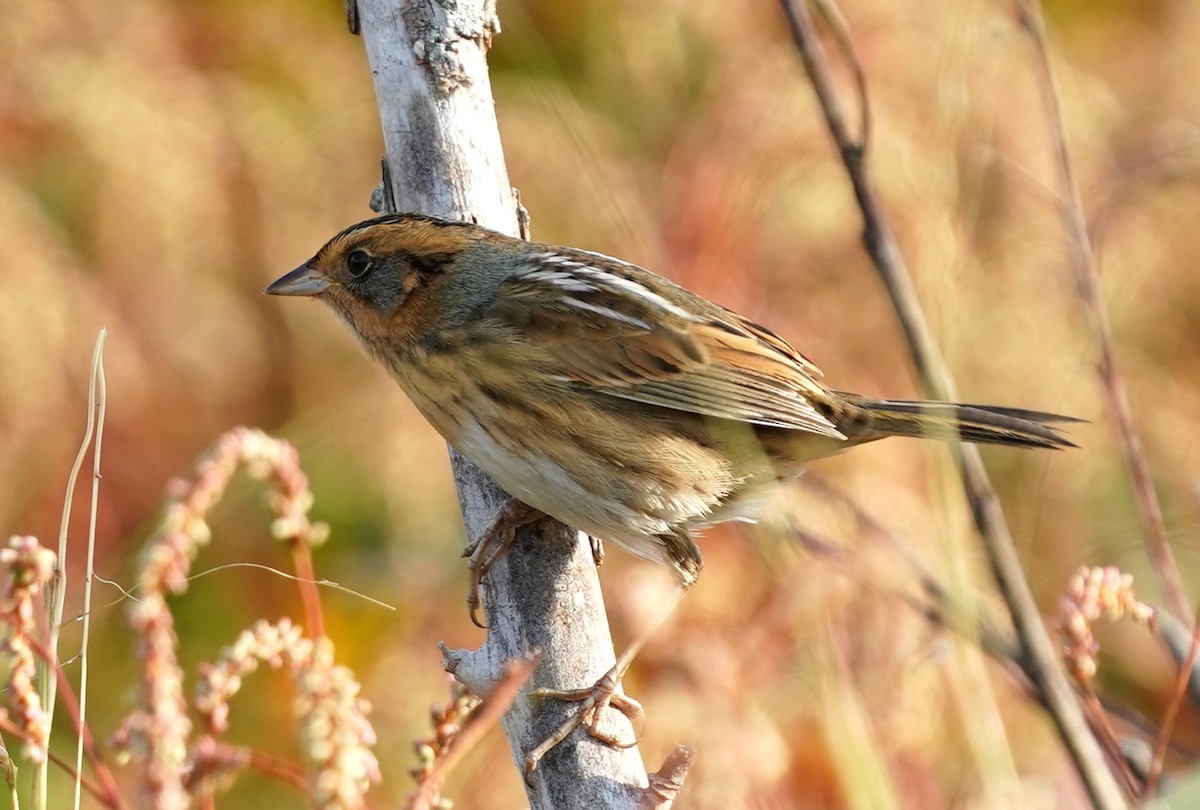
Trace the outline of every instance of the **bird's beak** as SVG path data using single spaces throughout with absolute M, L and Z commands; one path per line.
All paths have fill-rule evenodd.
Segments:
M 327 290 L 330 285 L 327 279 L 317 270 L 306 263 L 276 280 L 266 288 L 265 293 L 276 295 L 309 296 L 318 296 Z

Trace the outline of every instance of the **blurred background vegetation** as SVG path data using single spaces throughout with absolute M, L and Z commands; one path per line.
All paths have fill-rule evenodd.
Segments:
M 108 414 L 98 533 L 98 573 L 126 586 L 165 489 L 226 428 L 255 425 L 295 443 L 333 537 L 315 558 L 318 574 L 394 606 L 390 611 L 337 590 L 323 592 L 331 637 L 372 703 L 385 782 L 373 792 L 374 807 L 395 806 L 410 789 L 411 740 L 429 735 L 427 708 L 449 696 L 435 641 L 471 647 L 484 639 L 465 614 L 464 538 L 443 442 L 318 304 L 264 298 L 261 289 L 367 210 L 382 150 L 366 57 L 333 0 L 129 0 L 116 4 L 47 0 L 6 5 L 0 47 L 0 530 L 55 541 L 66 477 L 84 426 L 88 362 L 97 329 L 107 325 Z M 919 393 L 895 320 L 859 243 L 860 217 L 775 3 L 504 0 L 490 64 L 511 178 L 532 216 L 535 239 L 597 249 L 643 264 L 777 329 L 821 366 L 835 387 L 902 398 Z M 704 539 L 705 574 L 672 623 L 647 648 L 625 684 L 649 712 L 642 750 L 652 769 L 676 741 L 699 748 L 683 807 L 1071 807 L 1084 799 L 1049 722 L 971 642 L 933 628 L 892 594 L 914 589 L 894 549 L 863 536 L 844 511 L 798 485 L 791 513 L 807 529 L 839 544 L 836 559 L 726 526 Z M 1029 47 L 1005 2 L 845 1 L 844 9 L 869 79 L 875 126 L 870 165 L 965 399 L 1057 411 L 1092 420 L 1071 430 L 1081 449 L 1062 453 L 985 450 L 1035 591 L 1048 617 L 1077 565 L 1115 563 L 1136 574 L 1143 598 L 1159 601 L 1140 543 L 1140 526 L 1094 373 L 1095 356 L 1066 259 Z M 1129 392 L 1188 586 L 1197 593 L 1200 372 L 1200 94 L 1200 6 L 1183 0 L 1057 2 L 1047 7 L 1072 149 Z M 894 440 L 819 464 L 819 474 L 856 498 L 955 592 L 988 611 L 996 607 L 957 483 L 943 448 Z M 294 584 L 245 566 L 202 576 L 175 605 L 189 673 L 258 618 L 302 617 Z M 92 650 L 91 723 L 103 739 L 132 697 L 134 648 L 116 588 L 100 585 Z M 1144 630 L 1120 627 L 1103 633 L 1102 689 L 1156 719 L 1172 681 L 1168 660 Z M 287 567 L 255 488 L 236 485 L 213 518 L 215 536 L 195 570 L 241 561 Z M 498 730 L 455 771 L 445 793 L 467 808 L 520 807 L 524 793 Z M 231 739 L 293 757 L 284 677 L 260 673 L 234 702 Z M 619 641 L 646 621 L 668 575 L 614 551 L 601 573 Z M 218 801 L 221 807 L 299 806 L 295 793 L 251 772 Z M 76 510 L 70 571 L 80 581 L 86 510 Z M 1178 753 L 1197 751 L 1196 717 L 1184 716 Z M 73 753 L 70 730 L 59 723 L 55 745 Z M 74 624 L 64 632 L 63 657 L 79 646 Z

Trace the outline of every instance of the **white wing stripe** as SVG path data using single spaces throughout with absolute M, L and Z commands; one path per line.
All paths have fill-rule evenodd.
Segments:
M 673 304 L 662 296 L 633 280 L 607 271 L 602 267 L 594 266 L 556 253 L 541 253 L 532 257 L 537 262 L 519 274 L 522 278 L 536 282 L 547 282 L 561 289 L 573 292 L 599 292 L 604 286 L 624 292 L 676 317 L 691 321 L 697 320 L 693 314 Z M 580 252 L 629 269 L 637 269 L 634 265 L 591 251 Z
M 612 309 L 571 298 L 563 298 L 562 303 L 581 310 L 588 311 L 619 322 L 649 331 L 654 328 L 646 322 Z
M 575 271 L 587 278 L 591 278 L 629 293 L 640 298 L 656 307 L 673 315 L 690 321 L 695 320 L 694 316 L 685 310 L 676 306 L 663 297 L 632 280 L 606 272 L 599 268 L 580 266 Z
M 542 282 L 547 282 L 561 289 L 573 292 L 595 292 L 599 290 L 595 285 L 564 272 L 543 269 L 525 273 L 521 276 L 529 281 Z

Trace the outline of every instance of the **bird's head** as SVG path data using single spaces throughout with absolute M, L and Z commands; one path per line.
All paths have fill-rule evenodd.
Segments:
M 328 304 L 369 346 L 384 342 L 394 347 L 430 332 L 443 316 L 442 305 L 446 297 L 438 292 L 446 287 L 462 254 L 490 232 L 472 225 L 413 214 L 392 214 L 361 222 L 332 237 L 311 259 L 269 285 L 266 294 L 316 297 Z

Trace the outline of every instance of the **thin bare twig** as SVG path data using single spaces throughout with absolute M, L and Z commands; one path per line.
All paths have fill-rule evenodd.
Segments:
M 1102 808 L 1123 808 L 1127 803 L 1087 723 L 1076 696 L 1058 664 L 1057 653 L 1045 629 L 998 502 L 977 450 L 971 446 L 954 447 L 974 522 L 980 534 L 994 576 L 1015 626 L 1027 667 L 1042 702 L 1054 720 L 1095 806 Z M 834 88 L 825 52 L 818 38 L 804 0 L 781 0 L 793 37 L 850 180 L 864 220 L 863 242 L 889 293 L 925 388 L 935 399 L 955 400 L 953 383 L 923 313 L 907 269 L 868 174 L 865 149 L 848 134 L 841 103 Z
M 813 5 L 822 16 L 831 33 L 843 59 L 852 72 L 859 109 L 859 133 L 857 139 L 853 141 L 860 151 L 864 152 L 869 148 L 872 131 L 872 118 L 865 72 L 856 55 L 848 24 L 840 9 L 833 0 L 813 0 Z
M 1175 690 L 1161 722 L 1152 760 L 1146 779 L 1143 798 L 1153 797 L 1158 785 L 1175 721 L 1193 674 L 1193 668 L 1200 653 L 1200 612 L 1198 612 L 1193 631 L 1191 644 L 1187 656 L 1180 664 Z
M 1064 129 L 1056 79 L 1047 49 L 1044 24 L 1039 0 L 1016 0 L 1016 10 L 1022 29 L 1028 34 L 1035 56 L 1038 83 L 1052 140 L 1059 184 L 1058 203 L 1066 232 L 1069 253 L 1087 318 L 1099 351 L 1098 370 L 1108 409 L 1129 466 L 1135 497 L 1145 532 L 1145 543 L 1168 608 L 1179 621 L 1187 622 L 1191 614 L 1189 603 L 1167 534 L 1161 508 L 1139 437 L 1136 432 L 1126 389 L 1117 365 L 1111 326 L 1100 293 L 1099 273 L 1087 228 Z

